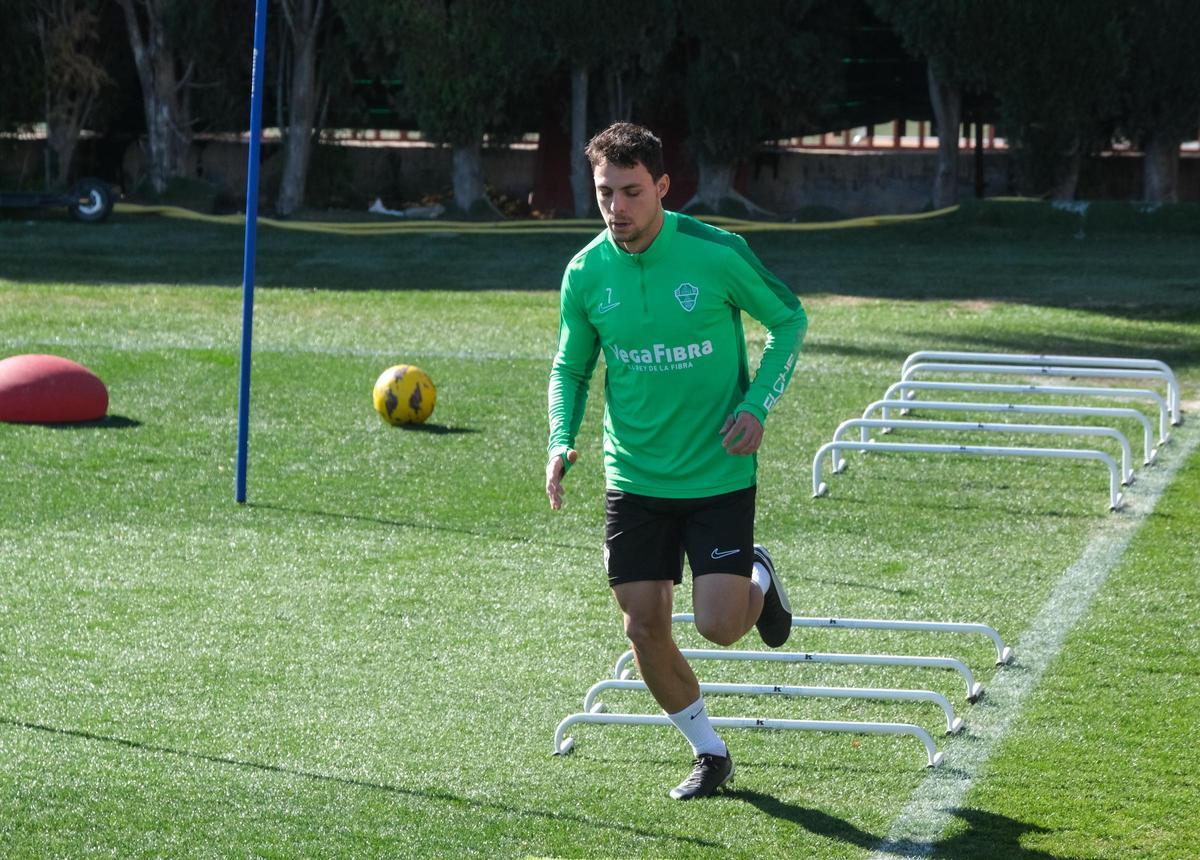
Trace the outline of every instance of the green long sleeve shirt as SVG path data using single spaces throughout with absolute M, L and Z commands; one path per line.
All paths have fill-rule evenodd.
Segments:
M 664 498 L 697 498 L 743 489 L 755 484 L 756 456 L 730 456 L 723 447 L 720 431 L 728 415 L 748 411 L 763 422 L 788 385 L 807 326 L 807 317 L 795 294 L 760 263 L 741 237 L 668 210 L 660 233 L 644 252 L 632 255 L 617 246 L 606 229 L 569 262 L 561 284 L 559 342 L 549 381 L 550 456 L 563 455 L 574 446 L 588 396 L 588 384 L 602 350 L 605 360 L 604 460 L 607 486 L 614 489 Z M 744 310 L 770 331 L 756 376 L 750 379 L 741 315 Z

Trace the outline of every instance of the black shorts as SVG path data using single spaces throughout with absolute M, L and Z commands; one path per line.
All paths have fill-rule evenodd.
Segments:
M 683 558 L 686 552 L 694 577 L 710 573 L 728 573 L 749 577 L 753 567 L 753 538 L 756 487 L 703 498 L 675 499 L 646 496 L 610 489 L 606 491 L 606 512 L 604 560 L 610 586 L 643 580 L 673 580 L 676 585 L 682 582 Z

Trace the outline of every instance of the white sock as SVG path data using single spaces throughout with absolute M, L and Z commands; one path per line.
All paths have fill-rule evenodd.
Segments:
M 687 739 L 692 747 L 694 755 L 709 754 L 725 757 L 729 754 L 726 745 L 715 732 L 709 720 L 703 696 L 701 696 L 695 703 L 679 712 L 667 716 Z
M 764 595 L 768 592 L 771 586 L 771 577 L 765 566 L 756 561 L 753 566 L 753 571 L 751 577 L 752 581 Z

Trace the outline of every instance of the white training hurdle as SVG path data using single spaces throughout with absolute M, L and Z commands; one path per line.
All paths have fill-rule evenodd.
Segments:
M 1024 403 L 971 402 L 954 400 L 916 401 L 918 392 L 993 394 L 1023 393 L 1041 395 L 1153 400 L 1159 411 L 1159 446 L 1169 441 L 1168 422 L 1177 426 L 1181 421 L 1181 392 L 1172 368 L 1158 359 L 927 350 L 910 353 L 903 363 L 900 380 L 890 385 L 882 398 L 869 404 L 860 418 L 843 421 L 835 430 L 832 441 L 818 448 L 812 463 L 813 498 L 827 495 L 828 486 L 821 476 L 824 455 L 830 454 L 835 475 L 846 468 L 845 451 L 890 453 L 943 454 L 1083 460 L 1098 460 L 1110 470 L 1109 510 L 1120 510 L 1123 498 L 1118 487 L 1133 481 L 1132 454 L 1127 436 L 1117 428 L 1100 426 L 996 422 L 895 419 L 891 413 L 897 409 L 903 416 L 920 407 L 928 411 L 1005 412 L 1014 414 L 1127 419 L 1138 421 L 1143 431 L 1143 465 L 1151 465 L 1157 456 L 1150 421 L 1141 411 L 1130 408 Z M 969 431 L 1092 436 L 1112 438 L 1121 446 L 1121 466 L 1106 452 L 1090 449 L 965 444 L 961 445 L 908 442 L 878 442 L 871 439 L 870 430 L 876 428 L 885 434 L 901 428 L 926 431 Z M 1160 381 L 1166 384 L 1167 398 L 1154 389 L 1077 385 L 1012 384 L 918 380 L 913 377 L 926 372 L 1060 376 L 1090 378 L 1119 378 Z M 845 432 L 860 429 L 859 442 L 844 439 Z M 878 409 L 880 418 L 870 417 Z
M 936 750 L 933 740 L 925 729 L 912 724 L 856 721 L 801 720 L 735 717 L 710 717 L 710 723 L 716 728 L 741 728 L 783 730 L 801 730 L 869 734 L 908 735 L 916 738 L 924 745 L 927 767 L 937 767 L 942 763 L 944 754 Z M 569 715 L 560 722 L 555 732 L 553 753 L 560 756 L 567 753 L 574 747 L 574 738 L 564 736 L 567 728 L 574 723 L 673 726 L 666 715 L 615 714 L 583 712 Z
M 1172 413 L 1172 424 L 1180 424 L 1181 400 L 1180 386 L 1172 370 L 1166 363 L 1156 359 L 1115 357 L 1001 353 L 968 351 L 945 351 L 923 350 L 909 354 L 902 366 L 902 378 L 907 379 L 907 371 L 916 364 L 931 362 L 949 362 L 962 364 L 985 363 L 1036 366 L 1039 373 L 1045 373 L 1042 367 L 1098 368 L 1122 370 L 1142 370 L 1155 372 L 1167 384 L 1169 405 Z M 1111 372 L 1108 376 L 1122 376 Z
M 958 734 L 964 722 L 954 714 L 953 707 L 945 696 L 934 691 L 917 689 L 833 687 L 761 684 L 699 682 L 701 694 L 720 694 L 727 695 L 862 699 L 888 701 L 925 702 L 936 704 L 942 709 L 946 722 L 946 735 Z M 648 691 L 645 681 L 625 679 L 605 679 L 594 684 L 585 695 L 582 710 L 592 713 L 605 713 L 607 709 L 603 702 L 598 701 L 599 694 L 605 690 Z
M 1167 403 L 1173 426 L 1181 422 L 1176 389 L 1167 373 L 1158 369 L 1136 369 L 1121 367 L 1029 364 L 990 364 L 966 362 L 916 362 L 903 369 L 900 382 L 911 381 L 919 373 L 925 372 L 1035 375 L 1092 378 L 1120 378 L 1165 381 L 1168 386 Z
M 1015 414 L 1048 414 L 1078 417 L 1128 418 L 1139 422 L 1143 430 L 1143 465 L 1152 465 L 1156 456 L 1152 426 L 1148 418 L 1141 412 L 1135 409 L 1114 407 L 1086 407 L 1033 404 L 995 403 L 952 401 L 920 401 L 920 408 L 924 411 L 995 412 Z M 912 404 L 906 400 L 884 400 L 873 401 L 863 412 L 862 419 L 868 419 L 877 409 L 902 408 L 910 412 Z M 868 441 L 868 433 L 864 427 L 861 441 Z M 882 428 L 881 433 L 891 432 L 890 426 Z
M 966 686 L 966 699 L 973 704 L 983 693 L 983 685 L 976 681 L 972 672 L 963 661 L 950 657 L 802 652 L 766 651 L 751 651 L 720 649 L 703 649 L 681 648 L 680 653 L 688 660 L 715 660 L 805 664 L 900 666 L 912 668 L 930 668 L 956 671 L 962 676 Z M 630 679 L 632 673 L 629 664 L 633 661 L 634 652 L 628 649 L 617 661 L 614 671 L 614 678 L 622 680 Z
M 793 616 L 792 628 L 803 628 L 873 630 L 883 630 L 983 635 L 991 640 L 996 650 L 996 666 L 1005 665 L 1011 661 L 1012 652 L 995 629 L 982 623 L 964 622 L 943 622 L 911 620 L 815 617 Z M 676 613 L 672 615 L 672 623 L 694 622 L 694 613 Z
M 1149 399 L 1156 403 L 1159 413 L 1159 445 L 1166 444 L 1170 440 L 1168 409 L 1165 399 L 1157 392 L 1150 389 L 1077 386 L 1050 386 L 1029 384 L 970 383 L 922 381 L 903 381 L 892 384 L 885 392 L 884 399 L 891 400 L 897 397 L 906 401 L 906 409 L 901 410 L 901 414 L 918 406 L 912 401 L 917 391 L 1020 394 L 1099 397 L 1117 399 Z M 888 419 L 890 407 L 883 407 L 882 416 Z M 1047 406 L 1054 409 L 1068 408 Z M 1071 414 L 1065 412 L 1049 414 Z
M 832 442 L 840 442 L 848 430 L 859 428 L 861 432 L 861 442 L 868 443 L 872 441 L 869 436 L 869 429 L 884 429 L 945 430 L 958 431 L 977 430 L 987 432 L 1004 432 L 1059 435 L 1076 435 L 1111 438 L 1118 442 L 1122 451 L 1121 474 L 1121 485 L 1128 485 L 1134 479 L 1130 463 L 1132 455 L 1129 441 L 1125 435 L 1116 429 L 1104 427 L 1028 424 L 892 419 L 888 420 L 859 418 L 842 422 L 834 432 Z M 834 458 L 833 473 L 840 473 L 846 466 L 845 458 Z
M 1110 455 L 1102 451 L 1087 449 L 1057 449 L 995 446 L 933 444 L 906 443 L 855 442 L 842 440 L 827 443 L 819 448 L 813 460 L 813 498 L 825 496 L 829 488 L 822 478 L 822 460 L 828 452 L 840 461 L 840 451 L 850 450 L 890 453 L 924 453 L 987 456 L 1035 457 L 1084 460 L 1098 460 L 1108 467 L 1110 474 L 1110 496 L 1109 511 L 1115 511 L 1121 508 L 1123 497 L 1118 488 L 1120 484 L 1119 466 Z
M 797 685 L 699 682 L 701 694 L 749 696 L 835 698 L 936 704 L 942 711 L 948 736 L 959 733 L 964 726 L 947 697 L 933 690 L 897 688 L 803 686 Z M 828 654 L 770 651 L 744 651 L 717 649 L 681 649 L 681 654 L 688 660 L 754 661 L 768 663 L 819 663 L 897 666 L 958 671 L 965 681 L 967 702 L 975 703 L 984 690 L 964 662 L 955 658 L 859 654 Z M 574 738 L 565 736 L 567 728 L 576 723 L 671 726 L 666 715 L 610 713 L 598 696 L 605 690 L 648 691 L 645 681 L 631 679 L 633 651 L 628 649 L 616 662 L 612 678 L 601 680 L 588 689 L 583 700 L 583 711 L 566 716 L 559 724 L 554 735 L 554 755 L 566 755 L 574 746 Z M 843 732 L 915 736 L 926 750 L 926 767 L 937 767 L 944 760 L 926 729 L 910 723 L 861 721 L 799 720 L 746 717 L 710 717 L 711 724 L 719 728 L 749 728 Z M 942 622 L 855 618 L 793 617 L 792 628 L 887 630 L 985 635 L 996 649 L 996 665 L 1008 664 L 1013 653 L 993 627 L 977 623 Z M 674 613 L 672 623 L 695 622 L 693 613 Z

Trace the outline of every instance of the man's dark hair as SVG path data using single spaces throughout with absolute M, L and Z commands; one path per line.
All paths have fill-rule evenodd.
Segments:
M 595 135 L 584 149 L 593 171 L 602 160 L 623 167 L 634 167 L 639 162 L 645 166 L 653 179 L 657 181 L 665 172 L 663 160 L 661 140 L 647 128 L 630 122 L 617 122 Z

